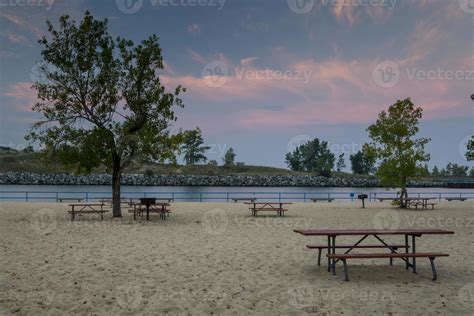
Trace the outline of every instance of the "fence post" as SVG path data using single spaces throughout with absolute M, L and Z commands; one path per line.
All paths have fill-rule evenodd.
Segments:
M 175 199 L 175 192 L 172 192 L 172 198 L 174 202 Z
M 226 195 L 226 200 L 228 204 L 229 201 L 229 192 L 227 192 Z
M 26 202 L 28 202 L 28 193 L 26 190 L 25 195 Z
M 202 202 L 202 193 L 199 193 L 200 198 L 200 202 Z
M 86 202 L 89 202 L 88 193 L 90 192 L 86 192 Z
M 59 202 L 59 192 L 56 192 L 56 202 Z
M 303 197 L 304 202 L 306 202 L 306 192 L 305 194 L 304 192 Z
M 442 194 L 443 193 L 439 193 L 439 202 L 441 202 Z
M 282 192 L 278 193 L 279 197 L 279 201 L 281 204 L 281 193 Z

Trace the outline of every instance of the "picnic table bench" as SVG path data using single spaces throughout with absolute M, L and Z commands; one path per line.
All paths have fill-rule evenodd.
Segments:
M 85 199 L 82 198 L 66 197 L 58 197 L 56 201 L 60 203 L 64 201 L 65 202 L 76 201 L 80 203 L 81 202 Z
M 71 218 L 72 222 L 74 220 L 76 215 L 89 214 L 95 214 L 100 215 L 102 221 L 103 219 L 103 214 L 109 211 L 103 209 L 104 205 L 103 203 L 75 203 L 73 204 L 69 204 L 70 207 L 71 205 L 71 211 L 67 212 L 71 214 Z
M 330 202 L 334 201 L 334 198 L 311 198 L 310 200 L 315 203 L 317 203 L 319 201 L 326 201 L 330 203 Z
M 293 203 L 273 202 L 246 202 L 243 204 L 252 205 L 248 208 L 251 210 L 252 216 L 257 216 L 258 212 L 265 211 L 272 211 L 276 212 L 279 216 L 284 216 L 286 211 L 288 211 L 289 210 L 284 208 L 285 205 L 290 205 Z
M 458 197 L 447 197 L 446 200 L 449 201 L 466 201 L 467 199 L 468 198 Z
M 232 198 L 231 200 L 235 202 L 235 203 L 240 202 L 245 202 L 245 201 L 249 202 L 253 202 L 257 201 L 257 198 L 251 197 L 247 198 Z
M 399 258 L 405 262 L 405 266 L 407 270 L 412 269 L 413 273 L 417 273 L 416 259 L 425 257 L 429 259 L 432 268 L 433 280 L 437 280 L 437 273 L 434 261 L 436 257 L 446 257 L 450 255 L 438 252 L 416 252 L 416 238 L 426 235 L 433 235 L 454 234 L 454 232 L 440 229 L 338 229 L 310 229 L 308 230 L 295 230 L 293 231 L 304 236 L 323 236 L 327 237 L 327 246 L 314 246 L 315 249 L 327 249 L 328 253 L 326 256 L 328 260 L 328 271 L 336 275 L 336 263 L 342 261 L 344 268 L 345 281 L 349 280 L 346 260 L 350 259 L 369 259 L 386 258 L 390 259 L 392 264 L 392 259 Z M 380 248 L 388 249 L 389 253 L 369 253 L 357 254 L 351 253 L 353 249 L 368 248 L 379 248 L 374 245 L 364 245 L 361 243 L 371 235 L 380 242 Z M 341 245 L 336 245 L 336 236 L 358 236 L 359 240 L 355 244 Z M 405 236 L 405 241 L 404 245 L 390 245 L 382 239 L 382 236 Z M 336 253 L 336 249 L 348 249 L 343 253 Z M 399 253 L 398 248 L 402 249 L 406 252 Z M 411 244 L 408 242 L 411 238 Z

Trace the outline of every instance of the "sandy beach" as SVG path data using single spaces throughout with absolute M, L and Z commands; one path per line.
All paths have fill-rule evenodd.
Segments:
M 433 211 L 396 210 L 387 203 L 368 203 L 367 209 L 361 209 L 360 203 L 299 203 L 291 205 L 286 217 L 265 216 L 251 217 L 246 205 L 234 203 L 172 203 L 172 215 L 164 222 L 155 215 L 149 223 L 143 220 L 134 221 L 131 215 L 125 212 L 122 219 L 112 219 L 110 211 L 102 222 L 94 215 L 80 216 L 74 223 L 69 220 L 67 203 L 0 203 L 1 272 L 0 277 L 0 315 L 54 315 L 75 314 L 88 315 L 225 314 L 298 314 L 311 313 L 325 315 L 339 314 L 350 315 L 376 314 L 381 315 L 474 315 L 474 202 L 440 202 Z M 428 259 L 418 259 L 418 275 L 406 271 L 402 260 L 396 260 L 392 268 L 386 260 L 365 260 L 349 261 L 350 282 L 343 281 L 341 265 L 335 277 L 316 264 L 316 253 L 305 248 L 305 244 L 326 242 L 325 238 L 305 237 L 292 232 L 296 228 L 379 228 L 441 228 L 455 231 L 455 235 L 437 236 L 423 236 L 417 243 L 419 251 L 449 252 L 450 257 L 437 259 L 439 278 L 433 283 Z M 403 242 L 401 237 L 390 237 L 389 242 Z M 340 238 L 351 242 L 355 238 Z

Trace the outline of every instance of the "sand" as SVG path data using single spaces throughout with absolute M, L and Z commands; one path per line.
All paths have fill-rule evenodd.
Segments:
M 95 216 L 82 216 L 72 223 L 66 213 L 68 204 L 48 203 L 0 203 L 0 315 L 57 315 L 72 314 L 95 315 L 218 314 L 299 314 L 312 313 L 324 315 L 340 314 L 415 315 L 419 314 L 474 315 L 474 202 L 440 202 L 434 211 L 402 211 L 394 209 L 387 203 L 369 203 L 367 209 L 360 209 L 360 203 L 294 203 L 285 218 L 270 216 L 252 217 L 245 205 L 232 203 L 174 203 L 169 220 L 163 221 L 156 216 L 150 221 L 135 221 L 127 212 L 122 219 L 112 219 L 109 213 L 102 222 Z M 293 228 L 371 228 L 375 227 L 442 228 L 456 231 L 454 236 L 423 236 L 418 242 L 418 251 L 440 251 L 450 253 L 450 257 L 437 259 L 439 279 L 433 283 L 428 259 L 418 260 L 418 275 L 405 271 L 403 262 L 398 259 L 392 268 L 386 260 L 365 260 L 349 262 L 351 281 L 343 282 L 342 267 L 338 266 L 338 274 L 334 276 L 315 264 L 316 253 L 304 248 L 307 243 L 326 242 L 324 238 L 304 237 L 293 232 Z M 402 242 L 402 237 L 387 238 L 393 242 Z M 355 238 L 340 238 L 349 242 Z

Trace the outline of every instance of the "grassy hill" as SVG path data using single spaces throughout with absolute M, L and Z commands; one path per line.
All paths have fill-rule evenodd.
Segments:
M 208 165 L 190 165 L 186 166 L 180 165 L 158 164 L 142 164 L 134 162 L 126 169 L 125 173 L 171 174 L 196 175 L 230 175 L 234 174 L 247 175 L 304 175 L 305 173 L 291 171 L 286 169 L 260 166 L 251 166 L 243 165 L 228 167 Z M 0 172 L 22 172 L 45 173 L 58 173 L 69 172 L 62 165 L 56 162 L 48 162 L 48 164 L 42 161 L 37 153 L 31 152 L 18 151 L 4 147 L 0 147 Z M 105 172 L 105 168 L 97 168 L 93 173 L 101 173 Z

